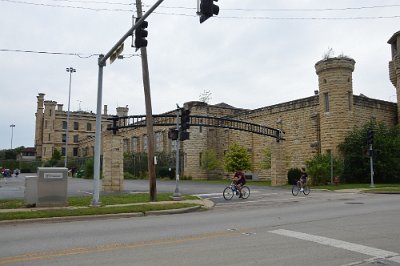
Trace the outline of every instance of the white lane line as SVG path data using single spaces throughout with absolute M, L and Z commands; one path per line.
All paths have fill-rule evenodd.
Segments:
M 268 232 L 272 233 L 290 237 L 313 242 L 325 245 L 343 249 L 359 253 L 377 258 L 384 258 L 396 262 L 400 262 L 400 257 L 398 253 L 393 252 L 357 244 L 352 243 L 335 239 L 324 237 L 293 231 L 282 229 L 270 231 Z
M 400 256 L 396 256 L 391 258 L 388 260 L 395 262 L 400 263 Z

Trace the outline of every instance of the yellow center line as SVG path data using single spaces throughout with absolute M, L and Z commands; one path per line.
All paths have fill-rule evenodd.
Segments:
M 223 237 L 231 237 L 239 235 L 246 231 L 240 230 L 236 230 L 234 231 L 225 231 L 215 232 L 198 235 L 189 236 L 180 238 L 170 238 L 154 240 L 145 241 L 141 242 L 121 243 L 109 244 L 97 246 L 93 246 L 78 248 L 73 248 L 64 250 L 47 252 L 28 253 L 14 256 L 0 257 L 0 265 L 19 262 L 49 259 L 49 258 L 70 256 L 77 255 L 101 252 L 118 250 L 129 249 L 151 246 L 162 245 L 177 244 L 192 241 L 196 241 L 214 238 Z

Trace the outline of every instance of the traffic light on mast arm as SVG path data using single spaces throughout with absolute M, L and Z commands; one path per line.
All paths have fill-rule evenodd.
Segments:
M 191 111 L 186 109 L 183 109 L 182 107 L 181 112 L 181 131 L 185 131 L 190 128 L 190 115 Z
M 139 27 L 135 29 L 135 39 L 134 44 L 137 49 L 144 47 L 147 47 L 148 42 L 145 38 L 148 36 L 148 32 L 149 31 L 145 30 L 148 26 L 148 22 L 147 21 L 143 21 L 139 26 Z M 136 23 L 139 19 L 141 18 L 136 18 Z
M 202 23 L 214 15 L 218 15 L 219 13 L 219 6 L 215 5 L 214 2 L 215 1 L 217 2 L 218 0 L 201 0 L 200 7 L 200 23 Z

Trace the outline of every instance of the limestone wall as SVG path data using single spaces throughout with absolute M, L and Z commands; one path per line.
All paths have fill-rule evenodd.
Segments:
M 397 105 L 394 103 L 379 100 L 371 99 L 366 97 L 358 96 L 354 96 L 353 101 L 354 99 L 354 122 L 353 126 L 359 127 L 368 122 L 369 121 L 374 120 L 382 122 L 389 126 L 393 126 L 396 125 L 397 117 Z

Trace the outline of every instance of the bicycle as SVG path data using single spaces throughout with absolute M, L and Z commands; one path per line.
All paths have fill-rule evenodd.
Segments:
M 293 196 L 297 196 L 298 194 L 301 190 L 300 180 L 299 182 L 298 180 L 294 186 L 293 184 L 292 190 L 292 194 Z M 308 185 L 304 184 L 303 187 L 303 191 L 302 191 L 304 195 L 309 195 L 310 191 L 310 189 Z
M 225 188 L 223 192 L 223 196 L 225 199 L 226 200 L 231 200 L 235 194 L 236 195 L 239 196 L 240 194 L 239 190 L 236 185 L 232 182 L 230 185 Z M 247 199 L 249 197 L 250 193 L 250 188 L 246 186 L 242 186 L 241 190 L 243 199 Z

